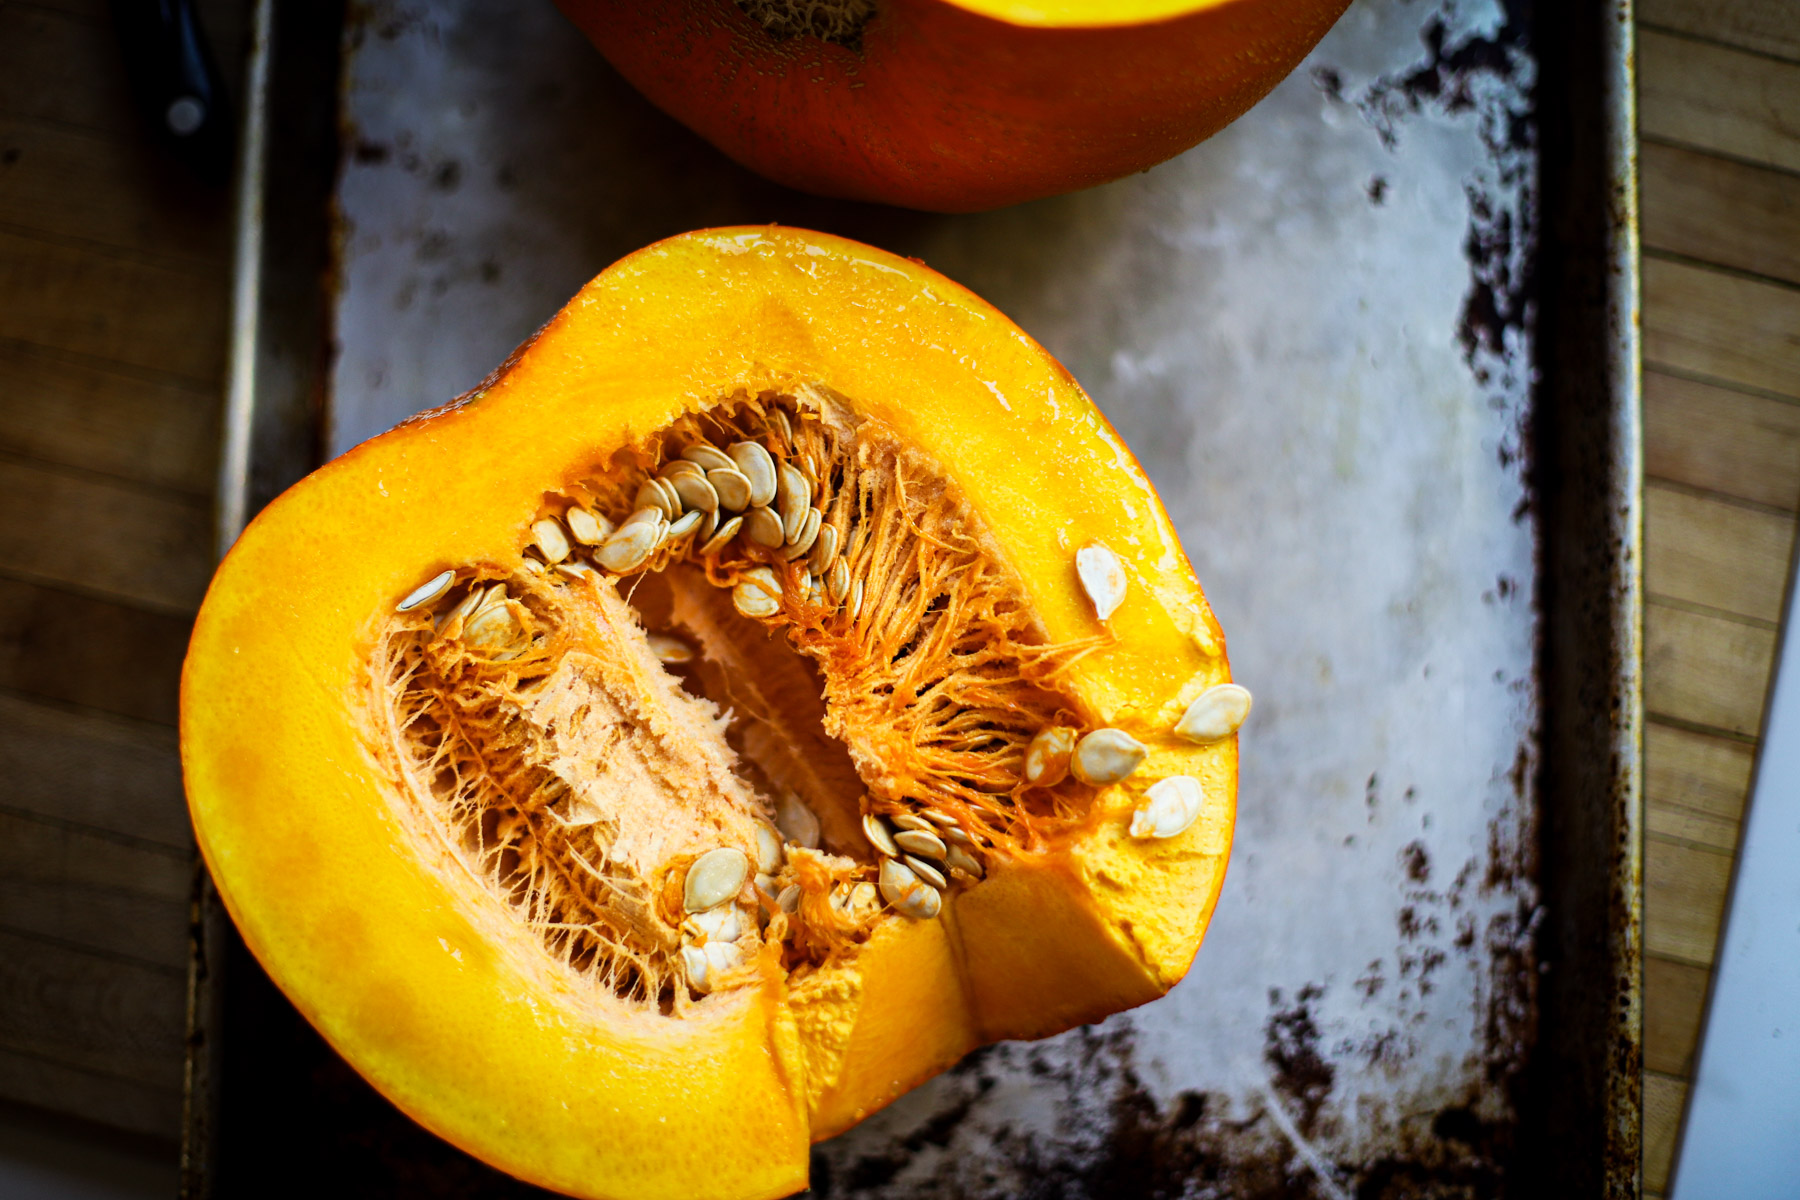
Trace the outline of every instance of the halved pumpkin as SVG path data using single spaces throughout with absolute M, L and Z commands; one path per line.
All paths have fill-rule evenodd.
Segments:
M 557 0 L 560 6 L 628 80 L 660 107 L 737 161 L 783 184 L 822 194 L 946 212 L 978 211 L 1093 186 L 1154 166 L 1207 138 L 1250 108 L 1294 68 L 1346 8 L 1348 0 L 659 0 Z
M 400 1107 L 448 1140 L 521 1177 L 584 1197 L 778 1197 L 805 1185 L 809 1143 L 843 1130 L 988 1040 L 1044 1036 L 1162 995 L 1195 955 L 1222 883 L 1234 813 L 1237 729 L 1248 700 L 1230 679 L 1221 634 L 1156 496 L 1127 449 L 1061 366 L 992 307 L 917 263 L 819 233 L 760 227 L 699 232 L 655 244 L 606 270 L 476 391 L 345 453 L 266 508 L 220 566 L 197 622 L 182 683 L 182 751 L 193 821 L 222 898 L 268 973 L 341 1054 Z

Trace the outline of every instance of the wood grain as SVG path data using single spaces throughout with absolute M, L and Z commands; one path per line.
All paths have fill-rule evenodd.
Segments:
M 1704 1006 L 1709 975 L 1705 968 L 1649 955 L 1644 962 L 1644 1048 L 1646 1069 L 1687 1078 L 1691 1077 Z
M 1712 965 L 1732 867 L 1731 854 L 1672 842 L 1653 835 L 1645 840 L 1645 947 L 1648 953 L 1699 966 Z
M 1646 1193 L 1662 1193 L 1667 1187 L 1688 1087 L 1686 1081 L 1656 1072 L 1646 1071 L 1643 1083 L 1644 1105 L 1643 1132 L 1643 1180 Z
M 1800 404 L 1737 391 L 1648 369 L 1643 376 L 1645 469 L 1648 476 L 1790 511 L 1800 510 Z
M 1677 806 L 1728 821 L 1738 822 L 1748 797 L 1755 752 L 1750 744 L 1651 722 L 1645 730 L 1645 791 L 1650 805 Z
M 211 569 L 212 515 L 208 504 L 200 500 L 25 461 L 0 459 L 0 574 L 61 584 L 166 613 L 187 613 L 197 608 Z
M 0 114 L 100 133 L 123 143 L 141 138 L 142 132 L 125 84 L 121 56 L 109 23 L 38 7 L 8 3 L 0 6 Z
M 4 1035 L 0 1033 L 0 1099 L 79 1115 L 91 1121 L 172 1142 L 179 1138 L 183 1096 L 178 1084 L 150 1084 L 68 1064 L 33 1052 L 28 1047 L 10 1048 Z M 173 1163 L 175 1148 L 171 1145 L 167 1153 Z
M 1637 43 L 1639 126 L 1641 135 L 1706 149 L 1716 154 L 1791 171 L 1800 171 L 1800 66 L 1651 29 L 1640 29 Z
M 192 620 L 0 577 L 0 686 L 108 713 L 173 726 L 177 721 L 179 675 Z
M 1643 354 L 1645 363 L 1800 399 L 1800 290 L 1687 264 L 1645 256 L 1642 265 L 1643 301 Z
M 1758 732 L 1776 638 L 1774 630 L 1715 615 L 1688 611 L 1655 601 L 1645 606 L 1645 703 L 1649 714 L 1753 738 Z
M 116 958 L 179 972 L 184 971 L 187 948 L 187 896 L 192 867 L 187 854 L 125 842 L 69 826 L 61 826 L 0 810 L 0 928 L 41 937 L 65 946 L 102 952 Z
M 1792 0 L 1638 0 L 1635 11 L 1640 22 L 1800 62 L 1800 20 Z
M 1800 176 L 1751 166 L 1673 146 L 1645 142 L 1640 151 L 1641 237 L 1643 247 L 1800 284 Z
M 1778 623 L 1782 616 L 1788 561 L 1795 540 L 1796 518 L 1709 497 L 1699 496 L 1652 483 L 1645 488 L 1645 586 L 1649 595 L 1713 608 L 1734 615 Z
M 8 1015 L 0 1024 L 0 1047 L 114 1078 L 174 1088 L 180 1086 L 185 981 L 182 972 L 111 959 L 0 929 L 0 1011 Z
M 5 381 L 4 401 L 0 403 L 0 453 L 71 467 L 204 497 L 209 496 L 214 484 L 221 399 L 217 389 L 160 377 L 14 342 L 0 341 L 0 378 Z
M 175 731 L 89 712 L 67 710 L 30 698 L 0 692 L 0 777 L 7 781 L 0 808 L 116 835 L 184 857 L 192 844 L 184 800 Z
M 0 338 L 148 369 L 204 386 L 213 386 L 223 369 L 227 275 L 222 268 L 175 265 L 177 260 L 151 262 L 135 256 L 0 228 Z

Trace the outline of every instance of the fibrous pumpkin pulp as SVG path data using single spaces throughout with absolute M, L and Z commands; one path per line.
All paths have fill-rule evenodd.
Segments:
M 1345 9 L 1348 0 L 803 0 L 557 0 L 566 14 L 650 100 L 739 162 L 779 182 L 816 193 L 938 211 L 978 211 L 1088 187 L 1152 167 L 1207 138 L 1251 107 L 1291 71 Z
M 447 1139 L 519 1176 L 584 1197 L 776 1197 L 805 1186 L 809 1142 L 839 1132 L 988 1040 L 1047 1035 L 1160 996 L 1188 970 L 1219 893 L 1234 813 L 1237 740 L 1249 695 L 1230 681 L 1221 634 L 1157 498 L 1126 449 L 1066 372 L 993 308 L 918 264 L 829 236 L 770 228 L 702 231 L 651 246 L 602 273 L 478 390 L 346 453 L 261 513 L 221 565 L 198 620 L 182 684 L 183 756 L 194 826 L 222 898 L 270 975 L 343 1056 L 404 1110 Z

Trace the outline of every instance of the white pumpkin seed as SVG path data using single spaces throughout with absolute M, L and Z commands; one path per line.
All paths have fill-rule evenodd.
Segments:
M 758 871 L 764 874 L 772 874 L 780 869 L 784 856 L 780 836 L 774 829 L 758 823 L 755 827 Z
M 1127 588 L 1127 576 L 1119 557 L 1102 543 L 1092 542 L 1078 550 L 1075 557 L 1077 575 L 1100 620 L 1105 621 L 1115 612 L 1124 599 Z
M 680 955 L 690 990 L 703 995 L 710 991 L 710 977 L 709 962 L 703 950 L 693 946 L 682 946 Z
M 707 513 L 702 510 L 694 510 L 684 513 L 681 517 L 669 524 L 661 539 L 662 543 L 673 542 L 698 530 Z
M 906 865 L 923 881 L 938 889 L 948 888 L 948 881 L 938 866 L 917 855 L 908 854 L 903 858 Z
M 659 505 L 652 504 L 636 508 L 614 533 L 622 532 L 630 526 L 647 524 L 659 526 L 667 522 L 669 518 L 668 513 Z
M 861 616 L 864 597 L 864 582 L 859 578 L 854 581 L 851 594 L 851 601 L 848 607 L 850 616 L 853 621 Z
M 558 563 L 568 556 L 570 548 L 568 540 L 560 523 L 553 517 L 546 516 L 534 522 L 530 527 L 537 547 L 545 562 L 552 564 Z
M 829 905 L 835 910 L 843 911 L 848 907 L 850 892 L 850 888 L 846 883 L 838 882 L 831 889 L 827 897 Z
M 790 561 L 808 553 L 815 542 L 822 524 L 822 515 L 817 508 L 809 508 L 804 515 L 800 528 L 784 552 L 784 558 Z
M 489 650 L 499 650 L 509 648 L 523 636 L 523 630 L 510 608 L 502 602 L 480 609 L 466 621 L 463 634 L 465 640 L 476 647 Z
M 1148 748 L 1120 729 L 1104 728 L 1091 732 L 1079 740 L 1070 761 L 1070 770 L 1081 782 L 1096 786 L 1113 784 L 1129 776 L 1142 764 Z
M 745 616 L 759 619 L 773 616 L 780 611 L 781 603 L 782 585 L 772 569 L 767 567 L 755 567 L 743 573 L 732 591 L 733 602 L 738 612 Z
M 854 885 L 849 891 L 848 906 L 853 913 L 862 914 L 877 906 L 879 902 L 879 891 L 873 883 L 862 881 Z
M 690 866 L 684 881 L 684 908 L 689 912 L 701 912 L 725 903 L 738 893 L 750 876 L 750 860 L 742 851 L 732 847 L 719 847 L 700 855 Z
M 702 934 L 710 940 L 734 942 L 743 934 L 743 924 L 740 910 L 736 905 L 722 904 L 711 909 L 692 913 L 683 923 L 683 928 Z
M 836 526 L 823 522 L 819 528 L 808 559 L 809 569 L 819 575 L 823 575 L 836 558 L 840 536 Z
M 985 873 L 979 861 L 965 850 L 957 846 L 951 846 L 948 850 L 945 863 L 953 875 L 959 873 L 975 879 L 981 879 Z
M 889 818 L 893 825 L 902 830 L 908 830 L 934 832 L 935 826 L 923 816 L 912 813 L 895 814 Z
M 1129 831 L 1131 837 L 1161 839 L 1173 837 L 1187 830 L 1198 819 L 1204 804 L 1204 793 L 1200 782 L 1192 777 L 1179 775 L 1165 778 L 1150 786 L 1132 815 Z
M 684 474 L 691 476 L 704 477 L 705 469 L 696 463 L 685 459 L 676 459 L 665 462 L 655 473 L 657 478 L 672 481 L 676 476 Z
M 959 818 L 949 813 L 936 810 L 925 810 L 922 815 L 933 825 L 941 827 L 953 827 L 958 825 Z
M 728 544 L 744 524 L 744 516 L 735 516 L 718 527 L 710 537 L 706 537 L 698 552 L 703 556 L 714 554 Z
M 783 792 L 778 795 L 775 816 L 776 825 L 787 842 L 811 849 L 817 849 L 821 842 L 821 825 L 818 817 L 809 806 L 791 793 Z
M 649 646 L 656 658 L 662 663 L 674 665 L 690 663 L 695 659 L 696 655 L 693 647 L 683 639 L 670 635 L 653 633 L 646 636 Z
M 739 441 L 728 448 L 729 457 L 750 484 L 749 504 L 755 506 L 766 506 L 776 495 L 777 483 L 776 466 L 773 458 L 762 445 L 750 441 Z
M 708 472 L 722 468 L 736 468 L 733 460 L 718 448 L 708 443 L 702 442 L 686 448 L 681 454 L 681 458 L 696 464 Z
M 481 604 L 487 593 L 482 587 L 475 586 L 466 594 L 464 598 L 443 617 L 436 628 L 443 629 L 459 619 L 465 621 L 471 616 Z
M 848 565 L 841 557 L 833 561 L 825 576 L 825 590 L 833 605 L 842 605 L 850 591 L 850 577 Z
M 702 948 L 714 979 L 742 965 L 744 958 L 743 950 L 732 941 L 716 940 L 709 942 Z
M 780 408 L 772 408 L 768 414 L 775 433 L 783 443 L 791 443 L 794 436 L 791 421 L 786 411 Z
M 630 521 L 619 529 L 600 547 L 595 556 L 598 565 L 615 573 L 623 573 L 641 566 L 650 556 L 660 542 L 664 527 L 660 521 Z
M 790 884 L 782 890 L 776 898 L 777 905 L 783 912 L 792 913 L 797 910 L 802 894 L 802 890 L 798 884 Z
M 904 830 L 895 834 L 893 839 L 897 846 L 911 854 L 933 859 L 942 860 L 948 851 L 944 841 L 934 833 L 917 830 Z
M 720 506 L 720 497 L 706 477 L 696 469 L 693 473 L 678 474 L 665 482 L 674 488 L 682 503 L 686 508 L 703 512 L 715 511 Z
M 1251 710 L 1253 699 L 1249 690 L 1233 682 L 1210 687 L 1192 702 L 1174 728 L 1176 734 L 1188 740 L 1203 744 L 1222 740 L 1238 732 Z
M 703 545 L 710 541 L 718 529 L 720 521 L 718 510 L 704 513 L 700 527 L 696 534 L 696 541 Z
M 940 831 L 940 835 L 948 844 L 970 847 L 975 845 L 974 839 L 965 831 L 959 827 L 947 826 Z
M 570 534 L 576 541 L 589 546 L 599 545 L 610 535 L 614 528 L 609 520 L 578 506 L 572 506 L 564 512 L 564 520 Z
M 811 490 L 804 476 L 792 464 L 783 462 L 778 471 L 779 511 L 783 528 L 783 540 L 790 543 L 796 538 L 810 508 Z
M 521 558 L 521 566 L 527 573 L 540 576 L 545 575 L 549 569 L 544 562 L 530 555 L 526 555 Z M 561 563 L 557 565 L 560 571 Z
M 879 816 L 869 813 L 862 816 L 862 827 L 866 837 L 881 854 L 889 858 L 898 858 L 900 851 L 893 836 Z
M 455 569 L 446 570 L 435 576 L 406 596 L 396 607 L 397 612 L 406 612 L 435 601 L 443 596 L 450 588 L 455 579 Z
M 769 508 L 752 508 L 744 515 L 745 525 L 745 532 L 751 541 L 770 549 L 777 549 L 782 546 L 784 539 L 783 525 L 779 517 Z
M 719 498 L 720 504 L 728 511 L 740 511 L 749 506 L 752 492 L 749 480 L 733 466 L 708 471 L 707 477 Z
M 641 510 L 650 506 L 657 509 L 670 521 L 681 514 L 681 504 L 678 494 L 663 481 L 652 478 L 646 480 L 639 488 L 634 500 L 634 508 Z
M 577 581 L 589 578 L 600 578 L 600 573 L 593 568 L 589 563 L 577 560 L 571 560 L 557 564 L 555 569 L 557 573 L 572 581 Z
M 1065 726 L 1053 726 L 1040 731 L 1026 748 L 1023 773 L 1026 782 L 1044 787 L 1054 786 L 1066 776 L 1076 742 L 1076 730 Z
M 879 890 L 888 904 L 903 915 L 915 919 L 927 920 L 935 918 L 941 910 L 942 896 L 938 890 L 922 881 L 913 870 L 894 857 L 882 860 L 879 876 Z

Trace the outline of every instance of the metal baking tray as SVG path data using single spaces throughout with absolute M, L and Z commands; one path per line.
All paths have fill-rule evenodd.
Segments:
M 1159 486 L 1259 705 L 1242 738 L 1240 821 L 1222 904 L 1191 976 L 1162 1001 L 1053 1039 L 987 1048 L 813 1154 L 818 1196 L 1636 1196 L 1640 1185 L 1640 549 L 1635 210 L 1630 7 L 1359 0 L 1299 70 L 1238 124 L 1170 163 L 1102 188 L 978 216 L 938 216 L 808 198 L 751 177 L 643 102 L 550 6 L 369 0 L 350 9 L 261 0 L 249 100 L 221 537 L 310 464 L 466 389 L 601 267 L 660 236 L 708 225 L 776 221 L 837 232 L 920 258 L 997 304 L 1062 360 L 1102 406 Z M 284 1003 L 222 921 L 202 879 L 198 893 L 186 1180 L 188 1196 L 260 1194 L 272 1183 L 347 1196 L 529 1194 L 412 1125 L 363 1084 Z

